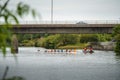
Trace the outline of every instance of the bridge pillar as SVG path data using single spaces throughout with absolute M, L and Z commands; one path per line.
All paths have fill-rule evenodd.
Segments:
M 13 36 L 12 34 L 11 45 L 11 53 L 14 53 L 12 54 L 17 53 L 18 53 L 18 40 L 15 34 Z

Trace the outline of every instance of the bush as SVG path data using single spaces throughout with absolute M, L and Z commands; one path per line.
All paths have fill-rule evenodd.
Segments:
M 55 35 L 51 35 L 38 41 L 39 43 L 39 45 L 43 46 L 41 47 L 50 48 L 57 48 L 61 46 L 64 46 L 70 44 L 76 44 L 77 43 L 79 38 L 78 35 L 74 34 L 57 34 Z
M 70 44 L 76 44 L 78 42 L 79 38 L 80 37 L 76 34 L 61 34 L 60 36 L 62 44 L 62 46 L 64 46 Z
M 113 28 L 113 35 L 116 40 L 116 46 L 114 51 L 116 52 L 116 55 L 120 55 L 120 25 L 117 25 L 117 26 Z
M 115 49 L 116 55 L 120 55 L 120 41 L 118 41 L 117 40 Z
M 99 42 L 101 42 L 110 41 L 112 38 L 111 34 L 97 34 Z
M 99 40 L 98 41 L 98 36 L 96 35 L 88 34 L 84 34 L 82 35 L 81 35 L 80 39 L 80 43 L 81 43 L 94 42 L 98 42 Z
M 120 55 L 120 34 L 116 36 L 117 40 L 115 48 L 114 52 L 115 50 L 116 54 L 116 55 Z
M 21 45 L 24 46 L 34 46 L 35 44 L 35 42 L 31 40 L 26 40 L 22 41 Z

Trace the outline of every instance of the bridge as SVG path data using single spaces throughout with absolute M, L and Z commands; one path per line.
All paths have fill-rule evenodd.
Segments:
M 114 26 L 115 28 L 116 24 L 22 24 L 20 25 L 13 25 L 13 32 L 16 33 L 61 33 L 59 34 L 64 33 L 68 34 L 71 33 L 77 33 L 80 34 L 78 33 L 82 34 L 80 33 L 85 34 L 91 33 L 89 34 L 99 33 L 103 33 L 101 34 L 105 33 L 109 33 L 107 34 L 112 33 L 112 30 Z
M 77 23 L 69 22 L 64 23 L 58 22 L 59 23 L 55 22 L 57 23 L 54 22 L 53 24 L 47 23 L 49 22 L 45 23 L 31 23 L 33 22 L 26 23 L 28 22 L 17 25 L 14 24 L 13 27 L 13 32 L 16 33 L 61 33 L 59 34 L 63 33 L 70 34 L 68 33 L 86 34 L 91 33 L 89 34 L 99 33 L 103 33 L 101 34 L 106 33 L 112 33 L 112 31 L 113 27 L 114 27 L 119 24 L 120 24 L 120 22 L 116 21 L 112 21 L 111 22 L 109 21 L 104 22 L 106 21 L 100 21 L 102 22 L 98 21 L 90 22 L 90 21 L 88 22 L 83 21 L 79 22 L 75 22 Z

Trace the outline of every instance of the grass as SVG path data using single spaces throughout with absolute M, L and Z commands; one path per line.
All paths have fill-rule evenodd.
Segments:
M 80 43 L 78 44 L 72 45 L 60 46 L 59 49 L 82 49 L 86 47 L 87 46 L 89 45 L 86 43 Z

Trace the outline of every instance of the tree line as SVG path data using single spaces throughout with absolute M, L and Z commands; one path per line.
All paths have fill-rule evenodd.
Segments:
M 52 48 L 60 48 L 62 46 L 73 45 L 82 44 L 80 45 L 84 44 L 87 44 L 89 42 L 103 42 L 112 40 L 112 35 L 108 34 L 23 34 L 25 35 L 21 34 L 18 34 L 18 38 L 20 45 L 18 46 L 35 46 L 39 47 Z

